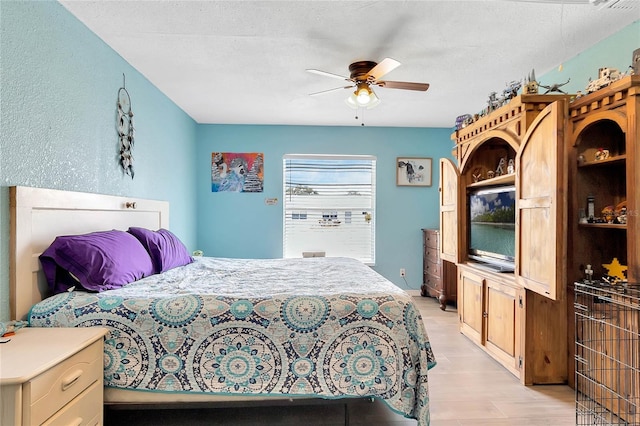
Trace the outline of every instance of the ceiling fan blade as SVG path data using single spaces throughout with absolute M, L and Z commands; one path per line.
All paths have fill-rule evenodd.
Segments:
M 316 92 L 309 94 L 309 96 L 313 96 L 325 94 L 336 91 L 346 89 L 350 89 L 354 87 L 355 86 L 347 86 L 343 87 L 339 87 L 331 89 L 318 92 Z
M 367 76 L 370 77 L 375 81 L 379 79 L 384 75 L 388 73 L 396 68 L 401 65 L 400 62 L 390 58 L 386 58 L 379 63 L 367 73 Z
M 399 81 L 379 81 L 375 84 L 384 88 L 401 89 L 408 90 L 421 91 L 425 91 L 431 86 L 427 83 L 402 82 Z
M 313 69 L 308 69 L 305 71 L 323 76 L 325 76 L 335 78 L 342 80 L 351 81 L 351 79 L 347 77 L 319 70 Z

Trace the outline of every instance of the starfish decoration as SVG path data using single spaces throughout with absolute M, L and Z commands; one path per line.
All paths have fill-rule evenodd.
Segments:
M 626 279 L 624 273 L 628 268 L 627 266 L 621 265 L 617 258 L 613 258 L 612 262 L 608 264 L 602 264 L 602 266 L 608 270 L 608 276 L 619 278 L 621 281 Z

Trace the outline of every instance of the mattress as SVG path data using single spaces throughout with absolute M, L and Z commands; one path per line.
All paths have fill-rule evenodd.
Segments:
M 346 258 L 268 259 L 231 259 L 202 257 L 190 264 L 139 280 L 119 289 L 95 293 L 72 291 L 50 297 L 32 307 L 28 325 L 35 327 L 77 327 L 102 326 L 110 330 L 105 342 L 105 387 L 172 394 L 213 394 L 217 395 L 315 397 L 327 398 L 374 397 L 383 400 L 392 410 L 429 425 L 428 370 L 436 364 L 422 319 L 410 296 L 361 262 Z

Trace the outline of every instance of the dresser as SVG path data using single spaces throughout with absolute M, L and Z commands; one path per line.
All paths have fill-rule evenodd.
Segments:
M 457 298 L 457 289 L 456 264 L 440 259 L 439 240 L 439 230 L 435 229 L 422 229 L 423 233 L 423 283 L 421 287 L 421 292 L 422 296 L 428 296 L 437 298 L 440 304 L 440 309 L 445 310 L 448 303 L 455 303 Z
M 104 352 L 103 339 L 108 331 L 103 328 L 28 328 L 19 329 L 9 342 L 0 344 L 0 425 L 101 425 L 103 421 L 103 364 Z

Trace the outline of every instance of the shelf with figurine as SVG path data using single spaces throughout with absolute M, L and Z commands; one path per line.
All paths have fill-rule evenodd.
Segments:
M 579 155 L 578 162 L 578 167 L 588 167 L 608 165 L 613 165 L 619 163 L 625 162 L 627 157 L 625 153 L 621 155 L 609 156 L 605 158 L 597 159 L 590 161 L 582 159 L 582 161 Z
M 579 227 L 587 227 L 609 229 L 616 229 L 627 230 L 627 202 L 623 201 L 617 204 L 616 206 L 610 205 L 605 206 L 601 211 L 601 216 L 594 216 L 592 204 L 595 201 L 589 197 L 588 200 L 588 212 L 586 212 L 582 209 L 580 210 Z
M 628 285 L 628 280 L 626 274 L 628 266 L 621 264 L 617 257 L 614 257 L 610 263 L 605 263 L 601 264 L 603 271 L 602 277 L 599 279 L 594 279 L 595 272 L 592 264 L 587 264 L 584 272 L 585 276 L 581 281 L 588 284 L 595 284 L 608 286 L 623 285 Z M 605 269 L 607 273 L 603 273 Z
M 579 150 L 577 158 L 577 163 L 578 167 L 587 167 L 617 165 L 623 165 L 627 159 L 626 150 L 625 136 L 620 126 L 610 120 L 602 120 L 594 123 L 582 132 L 579 138 L 578 143 Z
M 508 159 L 508 157 L 501 157 L 496 161 L 497 165 L 495 169 L 484 166 L 484 164 L 490 164 L 492 161 L 482 160 L 480 165 L 473 166 L 471 170 L 471 175 L 472 181 L 466 187 L 494 186 L 492 185 L 515 184 L 515 165 L 513 158 Z
M 626 224 L 612 223 L 610 223 L 603 221 L 601 222 L 591 222 L 593 223 L 583 222 L 579 223 L 579 227 L 591 228 L 614 229 L 619 229 L 624 230 L 628 229 Z
M 501 185 L 506 184 L 515 183 L 515 173 L 502 174 L 504 175 L 490 177 L 480 180 L 475 181 L 467 186 L 471 188 L 472 187 L 490 186 L 497 185 Z

